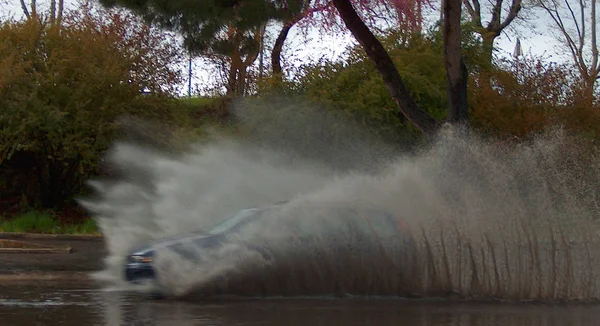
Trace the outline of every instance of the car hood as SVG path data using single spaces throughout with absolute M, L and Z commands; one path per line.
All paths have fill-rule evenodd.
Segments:
M 204 232 L 195 232 L 187 234 L 172 236 L 171 237 L 159 238 L 134 248 L 128 255 L 141 255 L 141 256 L 150 254 L 154 251 L 171 246 L 171 245 L 179 243 L 185 243 L 199 239 L 204 238 L 211 236 L 212 235 Z

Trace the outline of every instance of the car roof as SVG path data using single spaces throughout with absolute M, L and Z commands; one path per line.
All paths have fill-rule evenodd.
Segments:
M 170 236 L 156 239 L 138 248 L 134 253 L 140 253 L 166 247 L 178 243 L 191 241 L 200 238 L 215 236 L 229 229 L 238 225 L 248 218 L 252 218 L 265 211 L 273 209 L 281 206 L 289 201 L 282 201 L 269 206 L 260 208 L 255 207 L 240 210 L 226 219 L 217 224 L 208 231 L 196 231 L 183 234 Z M 334 205 L 309 205 L 302 208 L 315 209 L 323 209 L 327 210 L 331 209 L 355 213 L 356 214 L 362 212 L 367 213 L 371 216 L 371 214 L 376 214 L 383 217 L 391 217 L 391 214 L 381 210 L 372 208 L 357 208 Z M 217 229 L 221 226 L 236 218 L 240 220 L 234 221 L 233 224 L 221 229 Z M 240 214 L 251 212 L 250 214 L 242 215 Z

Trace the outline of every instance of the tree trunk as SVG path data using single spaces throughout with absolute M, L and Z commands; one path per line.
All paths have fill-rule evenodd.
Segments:
M 485 63 L 489 65 L 488 69 L 491 68 L 493 61 L 494 41 L 497 36 L 495 33 L 491 32 L 487 32 L 482 35 L 482 41 L 483 49 L 484 53 Z
M 332 0 L 333 3 L 347 27 L 361 45 L 377 69 L 388 89 L 392 97 L 404 115 L 415 125 L 426 134 L 430 135 L 435 133 L 439 125 L 437 121 L 415 103 L 400 76 L 391 58 L 382 45 L 369 29 L 358 15 L 349 0 Z
M 461 28 L 460 24 L 461 14 L 461 0 L 445 0 L 443 9 L 444 13 L 443 29 L 444 39 L 444 52 L 445 66 L 447 78 L 447 97 L 449 101 L 448 121 L 455 123 L 466 123 L 468 117 L 467 94 L 467 80 L 468 76 L 466 66 L 462 58 L 461 43 Z
M 56 22 L 56 0 L 51 0 L 50 3 L 50 23 L 53 24 Z
M 64 7 L 64 0 L 59 0 L 58 5 L 57 21 L 59 25 L 61 22 L 63 17 Z
M 261 50 L 260 45 L 262 41 L 264 36 L 265 26 L 257 28 L 254 32 L 254 40 L 257 44 L 253 51 L 249 52 L 244 60 L 242 61 L 238 70 L 238 88 L 237 95 L 241 96 L 245 96 L 247 91 L 247 86 L 248 82 L 247 77 L 247 71 L 248 67 L 252 65 L 257 59 Z
M 237 86 L 236 95 L 241 96 L 245 96 L 247 79 L 247 68 L 248 67 L 244 66 L 238 70 L 238 75 Z
M 274 46 L 272 50 L 271 57 L 272 64 L 273 76 L 279 80 L 282 80 L 281 54 L 286 39 L 289 32 L 293 25 L 291 24 L 285 24 L 281 30 L 275 42 Z
M 594 89 L 596 78 L 595 76 L 591 76 L 585 80 L 584 83 L 584 92 L 583 105 L 590 108 L 593 106 L 594 100 Z
M 236 91 L 237 79 L 237 74 L 238 70 L 236 62 L 232 56 L 230 64 L 228 80 L 227 93 L 225 93 L 229 96 L 233 95 Z
M 25 0 L 20 0 L 21 7 L 25 16 L 29 19 L 30 17 L 30 13 L 26 4 L 25 5 Z
M 31 0 L 31 15 L 35 17 L 37 16 L 37 5 L 36 0 Z

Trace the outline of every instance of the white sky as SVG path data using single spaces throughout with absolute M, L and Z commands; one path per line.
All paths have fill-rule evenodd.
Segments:
M 555 39 L 556 32 L 552 30 L 549 18 L 539 11 L 532 11 L 525 27 L 521 21 L 514 21 L 512 27 L 498 38 L 495 44 L 501 55 L 508 57 L 512 56 L 516 41 L 517 34 L 521 41 L 523 52 L 538 55 L 551 55 L 553 61 L 571 60 L 565 53 L 563 48 Z M 284 50 L 287 59 L 296 62 L 316 60 L 322 56 L 333 58 L 342 54 L 348 44 L 355 42 L 350 34 L 334 36 L 330 35 L 322 35 L 315 31 L 309 34 L 308 40 L 294 28 L 286 41 L 286 46 Z M 2 17 L 9 15 L 18 18 L 23 16 L 20 5 L 18 0 L 0 0 Z M 201 60 L 196 60 L 194 66 L 194 75 L 193 84 L 202 84 L 214 79 L 202 72 L 204 69 Z M 50 0 L 37 0 L 39 9 L 47 8 Z M 431 12 L 428 17 L 434 20 L 440 15 L 436 12 Z M 77 0 L 65 0 L 65 6 L 72 6 Z M 182 93 L 187 93 L 187 83 L 182 88 Z M 187 67 L 184 67 L 184 75 L 187 75 Z M 485 15 L 482 21 L 486 21 Z

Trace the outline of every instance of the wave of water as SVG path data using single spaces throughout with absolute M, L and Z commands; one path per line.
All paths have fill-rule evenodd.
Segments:
M 124 256 L 133 248 L 149 240 L 206 228 L 241 209 L 289 200 L 279 213 L 288 217 L 275 229 L 256 229 L 245 239 L 267 242 L 279 253 L 274 261 L 266 262 L 239 248 L 227 248 L 212 257 L 211 263 L 200 265 L 173 255 L 163 261 L 164 285 L 176 294 L 186 293 L 228 271 L 251 275 L 228 285 L 228 290 L 258 294 L 298 295 L 347 293 L 373 295 L 456 295 L 519 299 L 540 298 L 587 299 L 599 297 L 594 270 L 599 262 L 594 240 L 598 236 L 600 160 L 596 152 L 558 131 L 548 133 L 526 143 L 511 144 L 488 140 L 449 127 L 442 130 L 438 138 L 417 153 L 397 155 L 374 170 L 340 169 L 314 157 L 304 161 L 271 147 L 267 149 L 247 141 L 219 140 L 199 144 L 182 153 L 165 153 L 153 147 L 129 142 L 116 143 L 107 157 L 107 163 L 120 172 L 120 177 L 92 182 L 98 196 L 83 201 L 84 206 L 93 212 L 106 238 L 109 251 L 106 270 L 96 276 L 120 285 Z M 353 237 L 342 229 L 303 254 L 290 245 L 295 234 L 284 225 L 303 219 L 317 230 L 337 217 L 311 216 L 301 208 L 316 205 L 375 208 L 389 212 L 407 224 L 418 244 L 415 252 L 399 256 L 392 250 L 379 257 L 356 254 Z M 354 155 L 364 161 L 366 156 L 353 147 Z M 334 244 L 348 249 L 333 253 Z M 327 140 L 316 145 L 327 147 Z M 371 156 L 368 146 L 361 148 Z M 345 152 L 345 161 L 353 156 Z

